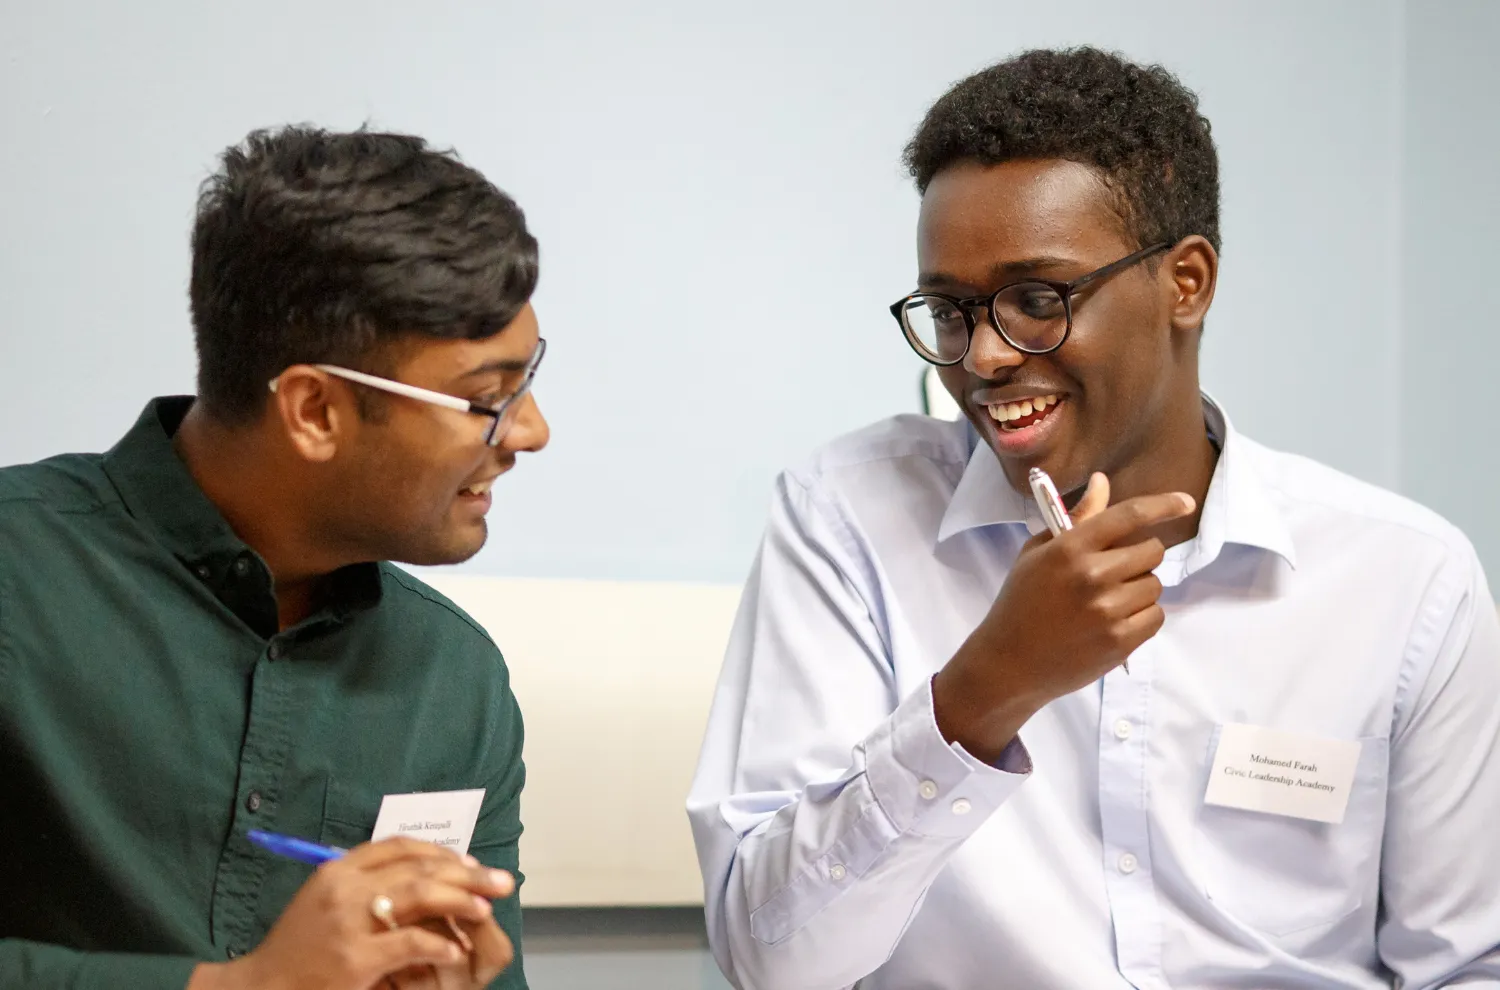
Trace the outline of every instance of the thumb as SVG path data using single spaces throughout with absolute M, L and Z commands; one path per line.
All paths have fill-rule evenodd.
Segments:
M 1070 515 L 1076 525 L 1098 514 L 1108 507 L 1110 498 L 1110 484 L 1107 476 L 1099 472 L 1095 472 L 1091 476 L 1084 495 L 1076 505 Z

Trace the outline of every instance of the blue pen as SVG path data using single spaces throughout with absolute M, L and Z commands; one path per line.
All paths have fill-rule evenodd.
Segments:
M 247 840 L 275 855 L 315 866 L 341 857 L 348 853 L 346 849 L 322 845 L 298 838 L 259 830 L 249 830 L 246 834 Z M 458 944 L 467 952 L 473 952 L 473 944 L 470 938 L 449 915 L 444 920 Z
M 273 854 L 311 865 L 317 865 L 344 856 L 348 850 L 336 847 L 325 846 L 295 837 L 281 835 L 260 830 L 251 830 L 246 833 L 248 840 Z

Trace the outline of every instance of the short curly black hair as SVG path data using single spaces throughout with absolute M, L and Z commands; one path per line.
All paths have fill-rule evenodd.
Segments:
M 965 160 L 989 165 L 1024 159 L 1068 159 L 1098 169 L 1112 193 L 1125 230 L 1142 247 L 1199 234 L 1220 250 L 1218 157 L 1208 120 L 1198 111 L 1198 97 L 1160 65 L 1138 65 L 1121 56 L 1088 46 L 1061 50 L 1033 50 L 980 71 L 957 83 L 931 107 L 904 152 L 904 161 L 921 193 L 944 168 Z

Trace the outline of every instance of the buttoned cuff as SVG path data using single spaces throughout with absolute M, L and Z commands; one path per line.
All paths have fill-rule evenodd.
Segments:
M 1019 737 L 1010 743 L 993 766 L 978 760 L 957 744 L 948 744 L 937 727 L 930 679 L 900 704 L 893 715 L 866 744 L 867 776 L 876 801 L 898 831 L 949 837 L 964 837 L 976 830 L 1024 781 L 1031 770 L 1031 760 Z

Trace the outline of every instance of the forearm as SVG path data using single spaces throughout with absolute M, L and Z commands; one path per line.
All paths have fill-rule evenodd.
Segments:
M 1018 773 L 1030 767 L 1020 746 L 1005 755 L 1004 770 L 984 765 L 944 743 L 933 722 L 930 693 L 925 688 L 915 693 L 856 750 L 853 768 L 835 782 L 810 785 L 803 791 L 735 795 L 716 802 L 697 795 L 692 813 L 707 889 L 710 940 L 721 966 L 743 990 L 833 990 L 850 985 L 880 966 L 890 955 L 934 879 L 953 854 L 1025 778 Z
M 146 990 L 184 990 L 200 961 L 184 956 L 83 952 L 56 945 L 13 939 L 0 939 L 0 990 L 112 990 L 124 986 Z

